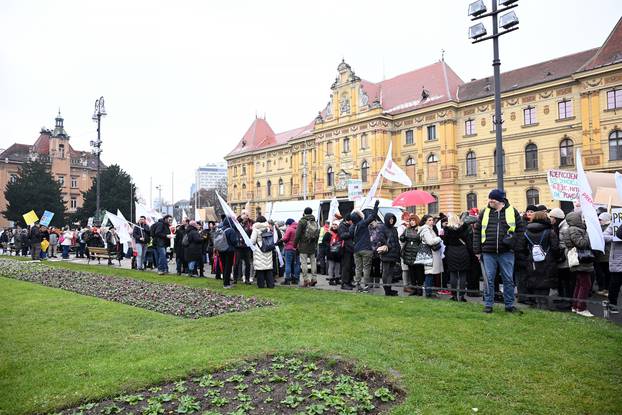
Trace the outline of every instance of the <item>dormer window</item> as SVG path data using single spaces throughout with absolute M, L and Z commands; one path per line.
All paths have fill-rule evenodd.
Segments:
M 62 159 L 66 158 L 65 157 L 65 149 L 64 144 L 59 144 L 58 149 L 59 153 L 59 157 Z

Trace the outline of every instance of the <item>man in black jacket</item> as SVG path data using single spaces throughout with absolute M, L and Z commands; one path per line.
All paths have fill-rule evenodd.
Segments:
M 146 216 L 140 216 L 138 226 L 134 226 L 132 234 L 136 244 L 137 254 L 136 261 L 137 259 L 137 269 L 144 271 L 144 267 L 147 251 L 147 247 L 151 240 L 150 232 L 149 227 L 146 223 Z
M 163 275 L 169 273 L 166 249 L 170 246 L 170 233 L 171 235 L 170 225 L 172 222 L 172 218 L 169 214 L 163 218 L 158 220 L 151 228 L 151 232 L 153 240 L 154 253 L 158 269 L 158 274 Z
M 514 306 L 514 287 L 513 274 L 515 258 L 514 249 L 517 245 L 518 239 L 523 237 L 525 230 L 525 225 L 518 211 L 510 205 L 503 190 L 495 189 L 490 192 L 488 205 L 480 214 L 473 235 L 473 251 L 484 266 L 486 280 L 485 305 L 484 312 L 491 313 L 493 309 L 494 297 L 494 281 L 498 268 L 502 277 L 504 302 L 506 311 L 513 312 L 518 311 Z
M 352 221 L 349 213 L 345 215 L 344 219 L 339 226 L 338 230 L 339 238 L 344 242 L 344 248 L 342 252 L 341 265 L 341 289 L 347 290 L 351 290 L 355 287 L 352 284 L 352 270 L 354 246 L 350 232 Z
M 41 243 L 43 239 L 43 234 L 41 233 L 39 223 L 33 224 L 30 230 L 29 237 L 30 244 L 31 248 L 31 256 L 32 260 L 39 260 L 41 253 Z
M 378 235 L 380 245 L 377 249 L 382 263 L 382 277 L 384 290 L 386 296 L 394 296 L 398 295 L 398 291 L 392 290 L 391 285 L 395 267 L 400 266 L 401 262 L 401 247 L 397 230 L 395 226 L 397 219 L 395 215 L 391 213 L 387 213 L 384 218 L 384 224 Z
M 373 211 L 369 209 L 364 209 L 364 213 L 355 209 L 350 215 L 353 223 L 350 230 L 354 246 L 355 278 L 356 284 L 360 291 L 367 292 L 371 281 L 371 272 L 373 253 L 369 229 L 369 225 L 376 219 L 378 211 L 379 200 L 376 200 Z

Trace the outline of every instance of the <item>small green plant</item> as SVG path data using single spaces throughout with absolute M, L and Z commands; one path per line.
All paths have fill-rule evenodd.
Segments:
M 247 375 L 254 374 L 256 371 L 255 367 L 254 367 L 251 365 L 246 365 L 240 370 L 242 374 Z
M 304 398 L 300 396 L 287 395 L 280 403 L 292 409 L 298 407 L 304 400 Z
M 186 382 L 186 381 L 181 380 L 174 383 L 174 390 L 179 393 L 183 393 L 187 391 L 187 387 L 185 386 Z
M 270 375 L 271 372 L 269 370 L 265 369 L 262 369 L 256 372 L 256 374 L 260 376 L 265 376 L 263 377 Z
M 358 413 L 358 411 L 357 407 L 347 406 L 349 407 L 345 407 L 339 410 L 338 415 L 357 415 Z
M 164 412 L 164 408 L 161 402 L 157 401 L 158 400 L 149 399 L 148 402 L 148 406 L 144 408 L 143 407 L 142 414 L 145 415 L 156 415 L 163 414 Z
M 260 391 L 265 393 L 269 393 L 273 391 L 273 388 L 271 386 L 267 385 L 263 385 L 259 388 L 260 390 Z
M 251 396 L 246 394 L 238 393 L 238 395 L 234 398 L 240 402 L 249 402 L 252 400 Z
M 121 408 L 115 404 L 112 404 L 102 409 L 101 412 L 102 414 L 107 415 L 116 414 L 121 412 Z
M 247 390 L 249 386 L 248 385 L 244 383 L 241 383 L 237 385 L 233 388 L 236 389 L 238 391 L 242 392 Z
M 319 390 L 313 389 L 310 396 L 313 398 L 325 401 L 329 397 L 331 396 L 331 392 L 329 389 L 325 389 Z
M 89 403 L 81 405 L 78 409 L 83 411 L 86 410 L 90 410 L 94 408 L 97 404 L 95 403 Z
M 264 401 L 264 403 L 269 403 L 273 402 L 273 398 L 271 397 L 267 397 Z
M 389 389 L 385 387 L 381 387 L 374 392 L 374 396 L 379 399 L 383 402 L 388 402 L 393 401 L 395 400 L 395 396 Z
M 179 398 L 179 405 L 175 412 L 182 414 L 187 414 L 199 411 L 201 407 L 200 403 L 192 396 L 188 395 L 184 395 Z
M 334 379 L 333 376 L 334 373 L 331 371 L 322 371 L 318 379 L 319 381 L 320 382 L 326 384 L 332 383 Z
M 159 395 L 158 395 L 153 398 L 154 399 L 158 400 L 158 401 L 163 403 L 165 402 L 169 402 L 175 399 L 176 397 L 176 395 L 168 393 L 164 393 Z
M 221 407 L 229 403 L 229 401 L 228 399 L 223 397 L 218 396 L 213 398 L 212 398 L 210 402 L 213 406 L 214 405 L 218 407 Z
M 152 387 L 147 390 L 152 393 L 157 393 L 161 391 L 162 389 L 161 387 L 157 386 L 153 387 Z
M 264 382 L 264 379 L 262 378 L 256 378 L 252 380 L 252 383 L 256 385 L 260 384 Z
M 325 405 L 319 404 L 312 404 L 307 407 L 305 413 L 307 415 L 321 415 L 325 413 L 327 409 Z
M 267 380 L 272 383 L 282 383 L 287 382 L 287 378 L 283 376 L 279 375 L 274 375 Z
M 298 383 L 292 383 L 294 384 L 290 384 L 287 388 L 287 393 L 291 395 L 293 394 L 300 395 L 302 392 L 302 388 L 300 384 Z
M 115 400 L 119 402 L 124 402 L 130 405 L 135 405 L 144 399 L 143 395 L 124 395 L 117 397 Z
M 276 355 L 270 360 L 273 362 L 281 363 L 285 362 L 285 357 L 281 355 Z
M 233 383 L 240 383 L 244 381 L 244 377 L 245 376 L 237 374 L 239 375 L 233 375 L 226 379 L 226 382 Z
M 311 362 L 303 365 L 303 369 L 308 372 L 312 372 L 317 370 L 318 368 L 316 364 Z
M 208 411 L 203 412 L 202 415 L 221 415 L 220 412 L 208 410 Z
M 204 397 L 209 398 L 213 398 L 219 396 L 220 396 L 220 391 L 217 389 L 210 389 L 204 395 Z
M 272 365 L 272 369 L 274 370 L 278 370 L 286 368 L 285 367 L 285 365 L 281 363 L 273 363 Z

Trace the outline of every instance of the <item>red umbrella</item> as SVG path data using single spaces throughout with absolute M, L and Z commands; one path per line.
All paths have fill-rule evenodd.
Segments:
M 401 194 L 393 201 L 392 206 L 408 207 L 413 206 L 426 205 L 435 202 L 436 200 L 434 196 L 427 192 L 422 190 L 411 190 L 405 192 Z

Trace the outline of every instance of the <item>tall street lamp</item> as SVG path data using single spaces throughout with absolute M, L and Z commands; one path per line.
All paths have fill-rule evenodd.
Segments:
M 101 138 L 101 118 L 107 115 L 104 102 L 104 98 L 103 96 L 95 101 L 94 114 L 93 112 L 92 120 L 97 123 L 97 141 L 91 141 L 90 144 L 93 149 L 92 153 L 97 156 L 97 170 L 96 203 L 96 221 L 99 225 L 101 215 L 100 204 L 100 174 L 101 158 L 100 156 L 102 151 L 101 147 L 102 143 Z
M 504 157 L 502 141 L 502 131 L 501 98 L 499 44 L 498 38 L 503 35 L 518 29 L 518 19 L 514 11 L 510 11 L 498 18 L 499 14 L 505 12 L 518 6 L 517 0 L 492 0 L 492 11 L 488 12 L 483 0 L 479 0 L 469 4 L 468 14 L 472 17 L 472 21 L 479 20 L 488 17 L 492 17 L 493 34 L 487 36 L 486 26 L 480 22 L 469 28 L 469 36 L 473 44 L 492 39 L 493 43 L 494 94 L 495 108 L 495 116 L 493 122 L 495 127 L 496 137 L 496 156 L 497 188 L 503 190 L 504 186 Z M 499 26 L 504 30 L 499 33 Z M 497 2 L 502 7 L 498 8 Z

